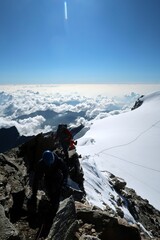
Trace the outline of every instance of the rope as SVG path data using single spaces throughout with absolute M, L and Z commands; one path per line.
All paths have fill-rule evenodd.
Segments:
M 108 150 L 121 147 L 126 146 L 134 142 L 144 134 L 149 131 L 149 130 L 157 125 L 160 121 L 159 119 L 158 121 L 153 124 L 148 128 L 140 133 L 140 134 L 135 137 L 136 138 L 127 143 L 114 146 L 110 147 L 100 151 L 100 152 L 97 153 L 97 155 L 104 152 L 104 151 L 108 151 Z
M 108 155 L 112 157 L 117 158 L 120 160 L 124 161 L 137 166 L 142 167 L 146 169 L 160 173 L 160 170 L 159 170 L 152 168 L 136 163 L 130 161 L 116 156 L 111 154 L 106 153 L 105 151 L 109 151 L 108 150 L 121 147 L 126 146 L 134 142 L 140 137 L 151 129 L 151 128 L 156 127 L 156 126 L 160 121 L 159 119 L 158 121 L 157 121 L 148 128 L 140 133 L 136 138 L 131 141 L 127 143 L 114 146 L 102 150 L 96 154 L 94 155 L 98 155 L 102 153 Z

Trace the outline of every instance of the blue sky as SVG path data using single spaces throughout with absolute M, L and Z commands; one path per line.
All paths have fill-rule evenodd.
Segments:
M 0 84 L 29 83 L 160 83 L 160 0 L 68 0 L 64 1 L 60 0 L 0 0 Z M 65 4 L 67 9 L 67 16 L 65 13 Z

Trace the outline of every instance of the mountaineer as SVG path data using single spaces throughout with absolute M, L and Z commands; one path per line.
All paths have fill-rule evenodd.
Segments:
M 58 208 L 60 199 L 61 188 L 62 186 L 67 184 L 68 171 L 66 165 L 61 158 L 58 157 L 55 153 L 48 150 L 44 151 L 42 159 L 38 162 L 37 167 L 33 181 L 32 190 L 32 198 L 36 198 L 37 192 L 39 185 L 40 179 L 41 181 L 44 175 L 44 177 L 45 186 L 47 193 L 47 194 L 56 212 Z
M 59 124 L 58 127 L 55 138 L 55 140 L 58 140 L 62 148 L 65 155 L 66 162 L 68 163 L 69 157 L 68 152 L 71 141 L 73 141 L 73 137 L 72 134 L 67 127 L 67 125 L 65 124 Z
M 50 228 L 53 219 L 56 214 L 57 211 L 59 206 L 60 200 L 61 191 L 63 186 L 67 186 L 67 184 L 68 170 L 66 165 L 61 158 L 58 157 L 55 153 L 48 150 L 45 150 L 43 154 L 42 159 L 38 162 L 33 181 L 32 188 L 32 195 L 30 199 L 31 204 L 32 203 L 36 203 L 37 201 L 37 197 L 36 199 L 38 188 L 39 190 L 39 185 L 44 176 L 44 182 L 46 191 L 46 195 L 47 195 L 50 201 L 52 208 L 51 207 L 52 210 L 49 215 L 49 220 L 45 219 L 45 224 L 48 220 L 48 228 Z M 34 205 L 36 209 L 36 204 L 34 204 Z

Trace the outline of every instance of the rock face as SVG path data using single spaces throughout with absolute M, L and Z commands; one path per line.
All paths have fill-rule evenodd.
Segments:
M 60 207 L 58 211 L 56 216 L 53 221 L 52 227 L 51 229 L 48 237 L 47 240 L 63 240 L 61 239 L 68 240 L 73 239 L 74 237 L 75 230 L 77 229 L 78 225 L 78 224 L 75 207 L 74 199 L 72 197 L 65 199 L 62 203 L 61 201 Z
M 143 224 L 143 227 L 149 231 L 152 236 L 156 237 L 160 237 L 160 212 L 153 207 L 153 206 L 149 204 L 148 200 L 144 199 L 143 199 L 139 196 L 138 196 L 134 190 L 126 187 L 126 183 L 123 179 L 116 177 L 112 174 L 111 173 L 110 182 L 114 188 L 121 197 L 117 201 L 119 206 L 120 205 L 122 204 L 122 198 L 125 202 L 127 206 L 127 207 L 134 219 L 138 222 Z
M 133 110 L 139 107 L 143 104 L 143 102 L 142 97 L 143 99 L 144 95 L 141 95 L 137 100 L 134 105 L 131 109 L 132 110 Z
M 26 167 L 25 167 L 23 159 L 15 158 L 16 154 L 16 151 L 11 153 L 13 154 L 11 155 L 0 154 L 0 202 L 4 207 L 5 211 L 10 214 L 10 217 L 14 216 L 15 211 L 17 216 L 19 214 L 19 210 L 21 207 L 23 203 L 25 195 L 26 178 L 27 174 Z M 19 205 L 18 209 L 17 210 L 17 205 Z
M 77 214 L 78 218 L 82 220 L 83 222 L 88 223 L 93 225 L 95 230 L 98 234 L 99 238 L 103 240 L 107 239 L 116 240 L 129 240 L 127 239 L 134 240 L 139 240 L 141 239 L 139 230 L 135 226 L 131 226 L 128 224 L 123 222 L 118 221 L 118 218 L 112 217 L 106 212 L 105 211 L 97 210 L 78 209 L 77 212 Z
M 19 233 L 18 231 L 5 215 L 4 207 L 1 204 L 0 206 L 0 234 L 1 240 L 6 240 L 10 239 L 15 240 L 20 240 Z
M 160 239 L 160 212 L 152 207 L 147 201 L 136 195 L 135 191 L 126 187 L 126 182 L 111 174 L 110 183 L 119 195 L 120 197 L 117 201 L 117 206 L 121 204 L 122 199 L 124 199 L 130 212 L 137 223 L 135 226 L 128 224 L 123 217 L 123 213 L 119 211 L 118 206 L 115 211 L 106 205 L 106 209 L 102 211 L 89 205 L 85 199 L 85 192 L 83 198 L 78 198 L 74 192 L 68 192 L 62 196 L 60 207 L 54 219 L 49 233 L 46 238 L 48 240 L 87 240 L 91 239 L 112 240 L 127 240 L 152 239 Z M 35 161 L 44 149 L 51 147 L 51 149 L 55 147 L 51 140 L 51 136 L 44 136 L 40 135 L 23 146 L 12 149 L 5 153 L 0 153 L 0 235 L 2 240 L 7 240 L 16 239 L 25 240 L 29 239 L 32 240 L 38 239 L 39 234 L 42 227 L 43 210 L 47 211 L 50 215 L 49 206 L 49 202 L 45 204 L 47 200 L 39 197 L 44 195 L 40 192 L 38 196 L 39 205 L 44 207 L 38 208 L 38 215 L 32 216 L 32 225 L 27 205 L 27 201 L 30 194 L 30 188 L 29 181 L 30 169 L 33 170 L 34 161 Z M 37 151 L 34 152 L 34 156 L 30 155 L 37 147 Z M 82 184 L 83 177 L 78 181 Z
M 75 212 L 75 204 L 73 198 L 68 198 L 62 202 L 59 210 L 55 218 L 47 240 L 59 240 L 64 239 L 62 240 L 81 239 L 100 239 L 104 240 L 108 239 L 113 240 L 139 240 L 141 239 L 139 231 L 135 226 L 131 226 L 128 224 L 121 221 L 121 222 L 116 218 L 110 216 L 105 212 L 101 210 L 92 210 L 88 208 L 85 208 L 85 205 L 78 208 L 78 204 Z

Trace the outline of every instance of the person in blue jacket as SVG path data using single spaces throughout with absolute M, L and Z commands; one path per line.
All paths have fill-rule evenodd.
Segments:
M 61 158 L 59 158 L 57 154 L 49 150 L 45 150 L 43 154 L 42 159 L 38 162 L 35 173 L 32 186 L 32 199 L 36 199 L 37 192 L 39 187 L 39 184 L 42 179 L 44 179 L 44 182 L 47 195 L 49 198 L 54 210 L 54 215 L 57 212 L 59 205 L 62 186 L 67 185 L 68 169 L 66 165 Z

